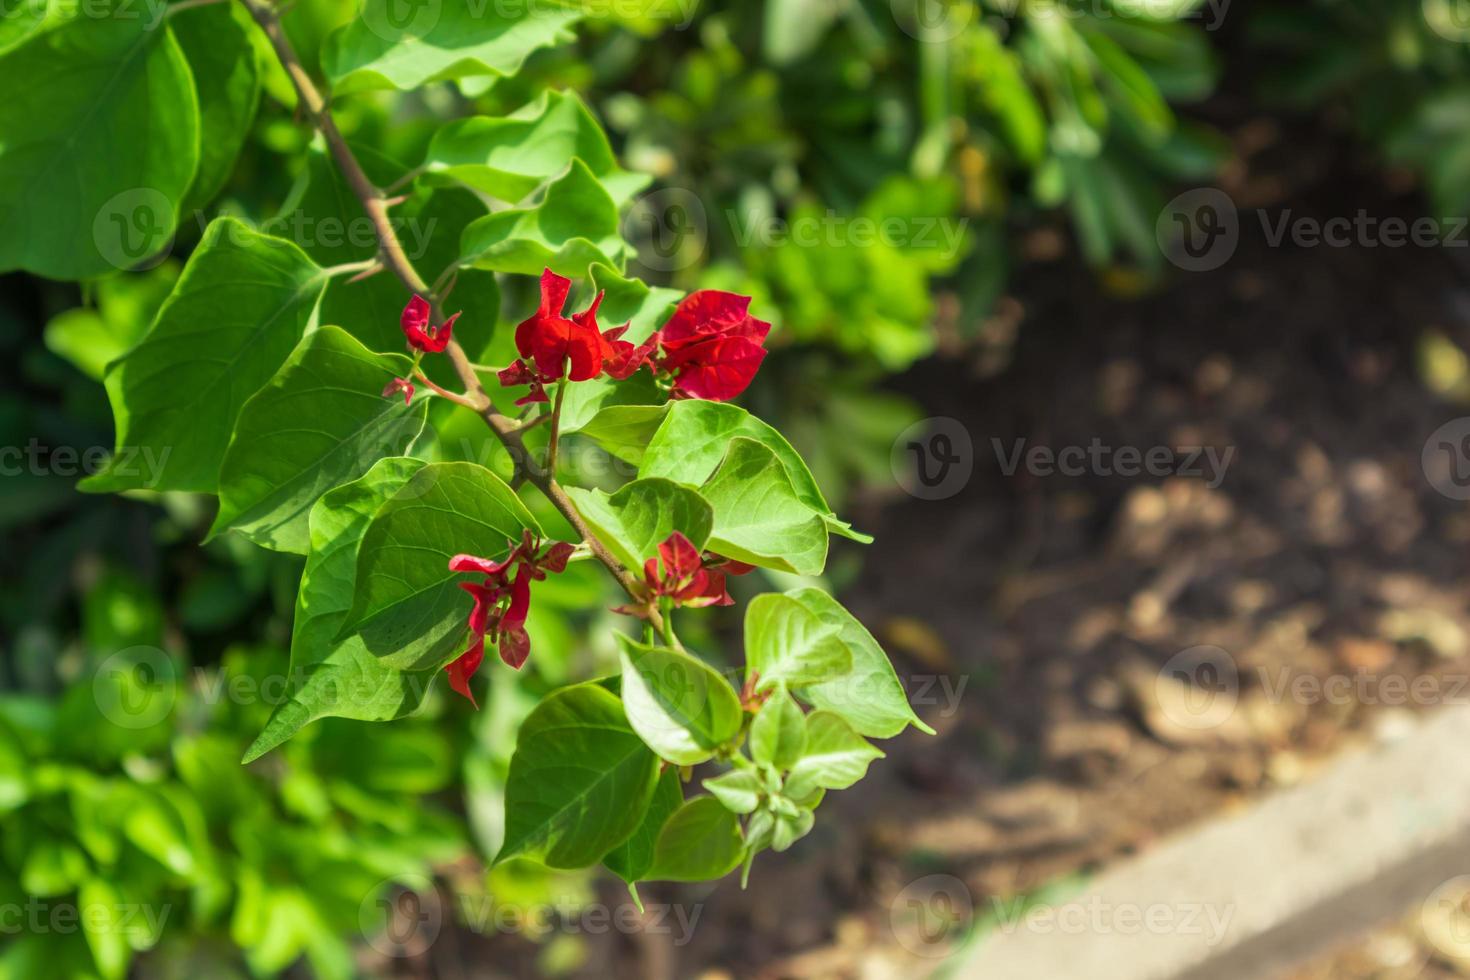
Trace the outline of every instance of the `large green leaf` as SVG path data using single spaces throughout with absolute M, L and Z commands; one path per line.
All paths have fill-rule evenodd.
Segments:
M 205 207 L 219 192 L 231 174 L 249 132 L 258 106 L 262 87 L 259 54 L 248 32 L 250 19 L 242 4 L 217 4 L 186 10 L 170 19 L 172 29 L 187 60 L 197 89 L 201 125 L 199 167 L 185 203 L 185 210 Z
M 26 18 L 25 41 L 0 55 L 0 75 L 25 88 L 25 96 L 0 100 L 0 271 L 20 268 L 51 278 L 80 279 L 136 265 L 168 245 L 199 161 L 200 120 L 188 65 L 171 30 L 161 28 L 139 10 L 126 17 L 124 0 L 104 0 L 93 9 L 75 6 L 48 16 L 45 31 Z
M 512 857 L 534 857 L 550 867 L 572 869 L 591 866 L 630 837 L 641 824 L 653 796 L 660 763 L 628 724 L 619 698 L 597 684 L 580 684 L 554 692 L 529 715 L 521 727 L 506 786 L 506 835 L 497 863 Z
M 685 881 L 702 881 L 720 878 L 738 866 L 744 854 L 744 842 L 736 816 L 712 796 L 699 796 L 685 802 L 665 823 L 660 833 L 652 864 L 647 873 L 648 880 Z
M 805 750 L 802 758 L 792 767 L 784 785 L 784 794 L 792 800 L 801 800 L 814 794 L 821 789 L 844 789 L 859 781 L 865 773 L 870 762 L 883 757 L 883 753 L 860 736 L 848 723 L 835 713 L 818 710 L 807 717 Z
M 471 601 L 457 585 L 468 578 L 448 570 L 449 559 L 459 552 L 497 559 L 504 556 L 527 528 L 540 535 L 539 525 L 512 490 L 488 469 L 473 463 L 448 462 L 426 465 L 374 514 L 357 556 L 353 602 L 336 639 L 340 641 L 359 633 L 367 649 L 389 666 L 409 670 L 436 669 L 451 660 L 464 636 Z
M 577 5 L 550 0 L 540 3 L 478 3 L 444 0 L 405 5 L 393 0 L 363 0 L 357 17 L 330 35 L 322 52 L 322 66 L 338 95 L 370 88 L 415 89 L 429 82 L 481 75 L 511 75 L 518 71 L 528 55 L 537 48 L 572 38 L 569 27 L 584 15 Z
M 663 479 L 644 479 L 629 483 L 611 495 L 597 489 L 566 488 L 578 511 L 625 566 L 636 571 L 642 569 L 645 560 L 657 555 L 657 547 L 675 531 L 683 533 L 697 549 L 702 550 L 708 540 L 713 522 L 713 510 L 695 489 Z
M 653 862 L 655 848 L 664 823 L 684 802 L 678 768 L 668 767 L 659 776 L 655 791 L 642 821 L 629 838 L 604 856 L 603 864 L 631 886 L 644 879 Z
M 614 200 L 582 160 L 574 158 L 565 174 L 550 183 L 541 202 L 526 208 L 501 211 L 479 218 L 465 228 L 460 242 L 462 264 L 489 271 L 539 275 L 545 267 L 570 278 L 585 278 L 594 263 L 622 268 L 630 247 L 620 238 L 618 210 Z
M 733 438 L 724 459 L 700 491 L 714 509 L 715 521 L 708 547 L 716 553 L 762 567 L 808 575 L 820 574 L 825 566 L 828 544 L 828 523 L 798 497 L 787 472 L 773 452 L 761 442 L 745 437 Z
M 219 483 L 220 507 L 211 534 L 232 528 L 267 548 L 306 554 L 310 543 L 306 521 L 311 507 L 322 494 L 367 472 L 380 457 L 405 454 L 424 426 L 426 399 L 410 407 L 399 396 L 383 397 L 383 387 L 395 377 L 407 376 L 412 362 L 402 355 L 375 355 L 345 331 L 329 325 L 309 334 L 274 378 L 244 405 L 221 467 Z
M 593 440 L 603 449 L 615 457 L 636 465 L 640 462 L 651 439 L 664 419 L 668 407 L 661 405 L 609 405 L 599 409 L 591 418 L 573 429 L 568 429 Z
M 639 462 L 639 476 L 664 476 L 679 482 L 697 485 L 705 481 L 720 463 L 734 438 L 743 437 L 756 440 L 773 452 L 785 470 L 798 499 L 823 517 L 831 531 L 864 542 L 872 541 L 870 537 L 852 531 L 848 525 L 835 516 L 806 464 L 786 439 L 775 429 L 737 405 L 694 399 L 671 403 L 666 415 Z
M 826 681 L 842 675 L 852 667 L 852 657 L 836 626 L 824 622 L 819 616 L 791 597 L 782 594 L 766 593 L 751 601 L 747 607 L 744 626 L 747 677 L 756 678 L 754 688 L 759 691 L 782 685 L 795 686 Z
M 649 177 L 620 169 L 602 127 L 575 94 L 546 91 L 540 98 L 505 117 L 478 116 L 452 121 L 435 133 L 424 160 L 425 178 L 431 182 L 455 181 L 508 203 L 518 203 L 547 180 L 561 173 L 573 157 L 581 160 L 617 203 L 622 204 L 649 182 Z
M 835 599 L 820 589 L 809 587 L 785 593 L 826 624 L 837 629 L 839 637 L 851 654 L 851 671 L 844 676 L 803 688 L 798 694 L 817 708 L 827 709 L 843 716 L 861 735 L 880 738 L 894 737 L 910 724 L 929 734 L 935 732 L 915 714 L 888 657 L 866 628 Z
M 392 669 L 368 651 L 358 635 L 335 643 L 336 633 L 353 600 L 358 547 L 374 513 L 426 464 L 411 458 L 380 459 L 363 478 L 332 490 L 317 501 L 310 514 L 311 549 L 298 591 L 291 641 L 291 689 L 288 699 L 275 708 L 266 727 L 244 755 L 247 763 L 276 747 L 314 719 L 333 716 L 373 721 L 394 719 L 417 709 L 434 675 L 433 671 L 409 672 Z
M 105 878 L 99 876 L 90 878 L 79 888 L 76 907 L 99 974 L 106 980 L 123 980 L 134 952 L 129 944 L 129 907 L 115 885 Z
M 726 680 L 711 667 L 687 653 L 639 643 L 621 634 L 622 696 L 628 721 L 646 744 L 662 758 L 679 766 L 695 765 L 713 757 L 715 750 L 737 736 L 743 717 L 738 695 Z
M 116 421 L 118 448 L 107 469 L 81 483 L 82 489 L 104 491 L 144 488 L 211 492 L 216 489 L 220 464 L 243 403 L 271 378 L 301 338 L 326 279 L 316 265 L 293 243 L 257 233 L 232 218 L 212 221 L 145 339 L 107 369 L 106 386 Z

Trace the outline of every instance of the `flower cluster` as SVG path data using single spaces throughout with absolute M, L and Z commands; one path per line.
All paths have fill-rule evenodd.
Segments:
M 530 605 L 530 585 L 533 580 L 545 579 L 547 574 L 563 572 L 575 547 L 568 542 L 553 542 L 543 550 L 528 529 L 519 544 L 514 544 L 504 560 L 496 561 L 466 554 L 455 555 L 449 562 L 450 571 L 475 573 L 485 576 L 481 582 L 463 582 L 459 585 L 475 599 L 467 624 L 474 638 L 469 648 L 446 667 L 452 689 L 474 702 L 468 683 L 481 664 L 487 635 L 497 643 L 501 660 L 518 670 L 529 656 L 530 642 L 525 627 Z
M 515 341 L 520 358 L 498 374 L 502 386 L 529 385 L 529 391 L 516 404 L 548 401 L 544 386 L 563 379 L 582 382 L 604 373 L 617 380 L 627 379 L 644 366 L 668 382 L 671 397 L 722 401 L 737 397 L 750 384 L 766 353 L 763 345 L 771 325 L 748 315 L 750 298 L 712 290 L 696 291 L 680 303 L 666 324 L 640 346 L 622 339 L 628 324 L 602 331 L 596 317 L 604 293 L 599 292 L 584 312 L 563 316 L 571 281 L 546 269 L 541 278 L 541 300 L 537 311 L 516 328 Z
M 400 326 L 410 347 L 417 351 L 427 353 L 442 353 L 451 342 L 453 326 L 460 315 L 457 311 L 437 327 L 431 326 L 432 311 L 429 302 L 415 294 L 405 306 L 400 318 Z M 389 398 L 400 392 L 404 393 L 405 405 L 410 404 L 416 387 L 409 378 L 395 378 L 382 389 L 382 397 Z
M 650 597 L 654 599 L 667 598 L 677 605 L 697 608 L 708 606 L 726 606 L 734 604 L 726 586 L 726 574 L 743 575 L 752 570 L 753 566 L 711 554 L 704 556 L 683 533 L 675 531 L 658 546 L 658 557 L 649 558 L 644 565 L 644 584 Z M 645 610 L 637 607 L 621 607 L 616 611 L 636 615 L 645 615 Z

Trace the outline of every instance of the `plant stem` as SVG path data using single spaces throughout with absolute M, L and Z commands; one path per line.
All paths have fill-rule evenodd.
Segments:
M 430 303 L 433 322 L 444 322 L 441 300 L 428 286 L 408 258 L 392 226 L 385 196 L 369 179 L 333 121 L 329 103 L 303 67 L 281 25 L 277 9 L 267 0 L 240 0 L 264 32 L 298 96 L 301 109 L 323 137 L 341 173 L 375 229 L 382 263 L 412 292 L 422 296 Z M 466 390 L 463 403 L 481 416 L 516 462 L 518 474 L 541 491 L 630 596 L 637 598 L 637 579 L 618 560 L 581 517 L 566 492 L 547 470 L 538 465 L 524 446 L 517 422 L 497 411 L 460 344 L 452 339 L 445 352 Z
M 414 372 L 414 378 L 435 393 L 454 403 L 476 412 L 479 408 L 474 402 L 462 395 L 443 388 L 437 384 L 424 373 L 422 369 L 416 368 Z

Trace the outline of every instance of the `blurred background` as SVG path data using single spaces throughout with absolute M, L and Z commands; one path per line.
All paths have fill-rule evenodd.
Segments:
M 548 84 L 578 92 L 607 127 L 624 168 L 651 176 L 623 227 L 649 282 L 744 291 L 777 327 L 748 406 L 790 435 L 834 503 L 878 543 L 834 549 L 829 581 L 883 642 L 934 737 L 908 731 L 857 788 L 833 795 L 815 832 L 738 883 L 647 886 L 640 912 L 620 887 L 597 877 L 485 865 L 499 844 L 503 779 L 517 724 L 543 691 L 608 667 L 605 584 L 584 565 L 544 584 L 530 625 L 538 655 L 524 676 L 498 670 L 477 714 L 434 690 L 419 715 L 384 726 L 327 719 L 249 768 L 236 763 L 283 695 L 298 560 L 225 537 L 200 547 L 213 504 L 184 494 L 81 495 L 73 484 L 113 442 L 101 368 L 144 332 L 206 221 L 185 220 L 168 260 L 81 288 L 14 273 L 0 278 L 0 577 L 0 977 L 517 977 L 914 977 L 948 969 L 1014 909 L 1052 901 L 1153 842 L 1307 778 L 1347 748 L 1391 736 L 1445 699 L 1470 666 L 1468 579 L 1470 416 L 1470 8 L 1458 0 L 1271 2 L 940 0 L 673 0 L 658 15 L 593 20 L 575 44 L 536 53 L 516 79 L 341 99 L 336 116 L 347 137 L 412 162 L 445 116 L 506 113 Z M 329 176 L 298 188 L 320 158 L 290 115 L 267 97 L 222 195 L 204 214 L 336 213 Z M 1470 976 L 1470 932 L 1407 916 L 1302 970 L 1303 979 Z M 354 12 L 349 0 L 302 0 L 287 21 L 304 51 Z M 1282 695 L 1294 678 L 1368 677 L 1371 696 Z M 1229 718 L 1197 724 L 1199 680 L 1228 676 Z M 136 921 L 88 932 L 76 908 L 134 907 Z M 1429 677 L 1436 697 L 1388 696 L 1382 683 Z M 711 616 L 700 649 L 716 650 L 734 624 Z M 504 322 L 481 337 L 492 351 L 509 349 Z M 314 258 L 343 263 L 371 253 L 348 248 Z

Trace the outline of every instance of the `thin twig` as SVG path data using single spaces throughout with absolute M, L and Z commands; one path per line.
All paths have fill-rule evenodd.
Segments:
M 411 292 L 422 296 L 430 303 L 433 322 L 444 322 L 440 297 L 426 284 L 408 258 L 391 225 L 384 194 L 371 182 L 333 121 L 328 102 L 303 67 L 281 25 L 278 10 L 267 0 L 240 0 L 262 29 L 299 97 L 300 109 L 320 132 L 350 189 L 359 201 L 377 233 L 381 261 Z M 636 596 L 637 581 L 584 521 L 567 494 L 548 471 L 537 464 L 524 449 L 517 422 L 498 412 L 461 346 L 452 339 L 445 352 L 466 391 L 463 404 L 478 413 L 517 462 L 520 477 L 540 489 L 596 557 L 631 596 Z
M 175 3 L 170 5 L 165 12 L 165 16 L 172 16 L 186 10 L 206 6 L 214 5 L 219 3 L 228 2 L 228 0 L 181 0 L 181 2 Z
M 415 369 L 414 375 L 415 379 L 440 396 L 472 411 L 478 411 L 477 405 L 472 401 L 464 396 L 439 386 L 420 369 Z

